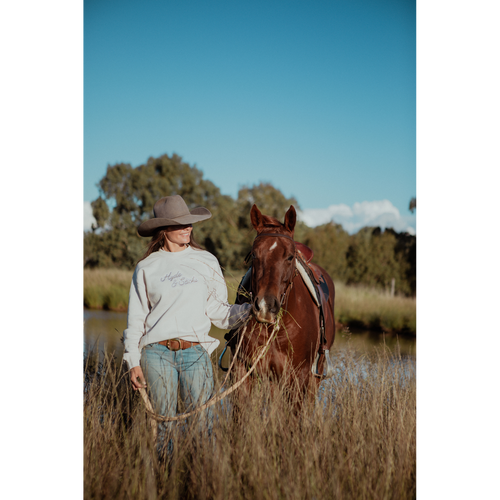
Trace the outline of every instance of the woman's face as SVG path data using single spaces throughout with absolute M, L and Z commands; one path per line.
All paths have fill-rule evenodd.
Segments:
M 192 224 L 185 225 L 168 226 L 166 229 L 166 235 L 167 239 L 166 246 L 169 251 L 174 252 L 184 250 L 186 245 L 190 243 L 190 237 L 192 230 Z

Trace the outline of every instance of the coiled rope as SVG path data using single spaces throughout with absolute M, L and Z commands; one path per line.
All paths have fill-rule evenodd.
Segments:
M 156 414 L 154 411 L 146 391 L 144 388 L 140 388 L 139 391 L 144 401 L 146 408 L 146 412 L 153 420 L 166 422 L 184 420 L 214 405 L 239 388 L 255 369 L 258 363 L 266 353 L 279 328 L 282 311 L 281 309 L 277 316 L 275 325 L 266 343 L 262 348 L 251 368 L 248 371 L 239 381 L 232 386 L 221 393 L 211 398 L 204 404 L 198 407 L 193 411 L 172 417 L 167 417 Z M 223 384 L 227 381 L 231 370 L 233 366 L 248 325 L 248 320 L 244 327 L 234 356 Z M 152 421 L 151 423 L 156 433 L 156 424 Z

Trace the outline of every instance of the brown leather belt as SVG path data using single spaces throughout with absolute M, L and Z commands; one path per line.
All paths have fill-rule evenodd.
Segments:
M 174 338 L 175 339 L 170 339 L 158 342 L 160 344 L 166 346 L 169 350 L 174 351 L 183 350 L 201 344 L 197 342 L 186 341 L 182 339 Z

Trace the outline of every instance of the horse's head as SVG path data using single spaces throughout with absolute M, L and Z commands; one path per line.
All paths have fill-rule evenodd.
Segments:
M 296 248 L 293 239 L 294 230 L 296 222 L 296 211 L 292 205 L 286 213 L 283 224 L 273 217 L 263 215 L 254 204 L 250 214 L 252 226 L 257 230 L 257 236 L 254 241 L 252 251 L 252 274 L 253 310 L 255 318 L 260 322 L 275 323 L 277 315 L 281 307 L 288 288 L 294 276 Z

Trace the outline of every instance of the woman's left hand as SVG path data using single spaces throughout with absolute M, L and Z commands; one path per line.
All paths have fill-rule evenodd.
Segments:
M 142 388 L 146 388 L 146 383 L 145 378 L 143 374 L 143 372 L 140 366 L 135 366 L 137 367 L 133 367 L 130 371 L 130 379 L 134 390 L 137 390 Z

